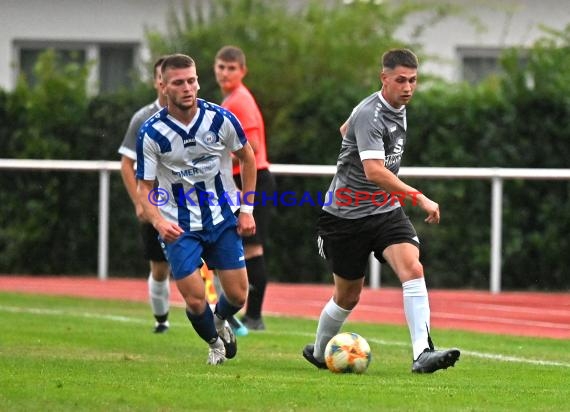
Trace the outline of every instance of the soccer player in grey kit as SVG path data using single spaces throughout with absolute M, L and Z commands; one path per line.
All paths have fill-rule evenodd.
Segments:
M 162 333 L 168 331 L 170 324 L 168 320 L 170 305 L 170 267 L 158 240 L 158 233 L 150 223 L 142 219 L 143 210 L 138 201 L 135 171 L 137 157 L 136 152 L 136 143 L 139 130 L 145 121 L 167 104 L 166 96 L 160 93 L 160 83 L 161 77 L 160 70 L 164 57 L 159 57 L 153 65 L 153 85 L 157 92 L 156 100 L 140 109 L 132 116 L 126 133 L 118 151 L 121 155 L 121 175 L 126 189 L 133 203 L 137 217 L 140 221 L 140 226 L 144 249 L 144 257 L 149 261 L 150 271 L 148 279 L 148 290 L 151 307 L 155 320 L 154 333 Z
M 406 106 L 416 89 L 418 61 L 414 53 L 407 49 L 392 49 L 382 55 L 381 90 L 367 97 L 356 106 L 347 121 L 341 126 L 342 144 L 337 163 L 337 170 L 329 189 L 334 195 L 332 203 L 324 206 L 317 224 L 319 253 L 331 264 L 334 281 L 334 294 L 322 310 L 317 327 L 315 343 L 306 345 L 301 354 L 317 368 L 325 369 L 324 350 L 329 340 L 339 332 L 343 324 L 357 304 L 364 284 L 364 274 L 369 254 L 373 252 L 380 261 L 389 264 L 402 283 L 404 310 L 411 337 L 413 356 L 412 373 L 430 373 L 453 366 L 460 356 L 459 349 L 435 350 L 430 335 L 430 309 L 423 268 L 419 258 L 420 241 L 412 224 L 400 205 L 407 200 L 423 209 L 427 215 L 425 222 L 438 225 L 440 218 L 439 205 L 397 177 L 406 141 Z

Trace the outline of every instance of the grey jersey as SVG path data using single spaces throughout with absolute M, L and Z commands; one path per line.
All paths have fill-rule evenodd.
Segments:
M 327 199 L 331 199 L 322 209 L 340 218 L 351 219 L 356 219 L 374 214 L 385 213 L 400 207 L 398 200 L 366 178 L 363 165 L 363 160 L 372 159 L 383 159 L 386 167 L 397 176 L 406 140 L 406 116 L 405 105 L 400 109 L 396 109 L 389 105 L 379 91 L 362 100 L 354 109 L 348 120 L 348 128 L 342 140 L 341 150 L 337 162 L 337 170 L 329 189 Z
M 152 103 L 141 108 L 133 115 L 131 119 L 123 140 L 118 150 L 119 154 L 120 154 L 136 161 L 136 147 L 139 131 L 144 122 L 154 114 L 161 109 L 158 99 Z

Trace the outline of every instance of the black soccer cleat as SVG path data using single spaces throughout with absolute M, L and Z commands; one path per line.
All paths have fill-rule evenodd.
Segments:
M 221 331 L 217 331 L 224 345 L 225 349 L 225 357 L 228 359 L 234 358 L 237 353 L 237 341 L 234 333 L 231 327 L 226 324 Z
M 431 347 L 424 350 L 412 364 L 412 373 L 432 373 L 441 369 L 446 369 L 449 367 L 453 367 L 460 356 L 460 352 L 458 349 L 440 350 L 436 350 Z
M 327 369 L 327 367 L 325 362 L 321 362 L 316 359 L 313 354 L 314 349 L 314 345 L 313 344 L 309 344 L 304 347 L 302 354 L 304 358 L 312 364 L 319 369 Z
M 153 332 L 157 334 L 161 334 L 167 332 L 169 329 L 169 323 L 167 322 L 159 323 L 157 322 L 154 328 Z

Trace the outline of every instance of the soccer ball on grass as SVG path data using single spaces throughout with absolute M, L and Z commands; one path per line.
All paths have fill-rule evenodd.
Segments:
M 336 335 L 327 344 L 325 350 L 325 361 L 329 370 L 336 373 L 355 373 L 360 374 L 366 372 L 371 360 L 371 351 L 368 342 L 361 336 L 355 333 L 349 332 L 345 332 Z

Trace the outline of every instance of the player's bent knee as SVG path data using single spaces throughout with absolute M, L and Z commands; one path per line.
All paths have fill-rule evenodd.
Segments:
M 245 304 L 247 300 L 247 290 L 245 293 L 227 294 L 226 295 L 228 302 L 232 305 L 236 307 L 243 307 Z
M 410 265 L 408 269 L 409 275 L 410 278 L 414 279 L 423 277 L 424 273 L 423 270 L 423 266 L 419 261 L 415 261 Z
M 199 315 L 203 313 L 204 312 L 205 304 L 205 300 L 200 300 L 185 298 L 186 308 L 191 314 L 195 315 Z
M 336 304 L 343 309 L 347 310 L 351 310 L 358 304 L 360 296 L 359 294 L 357 295 L 349 294 L 347 295 L 336 295 L 334 299 Z

